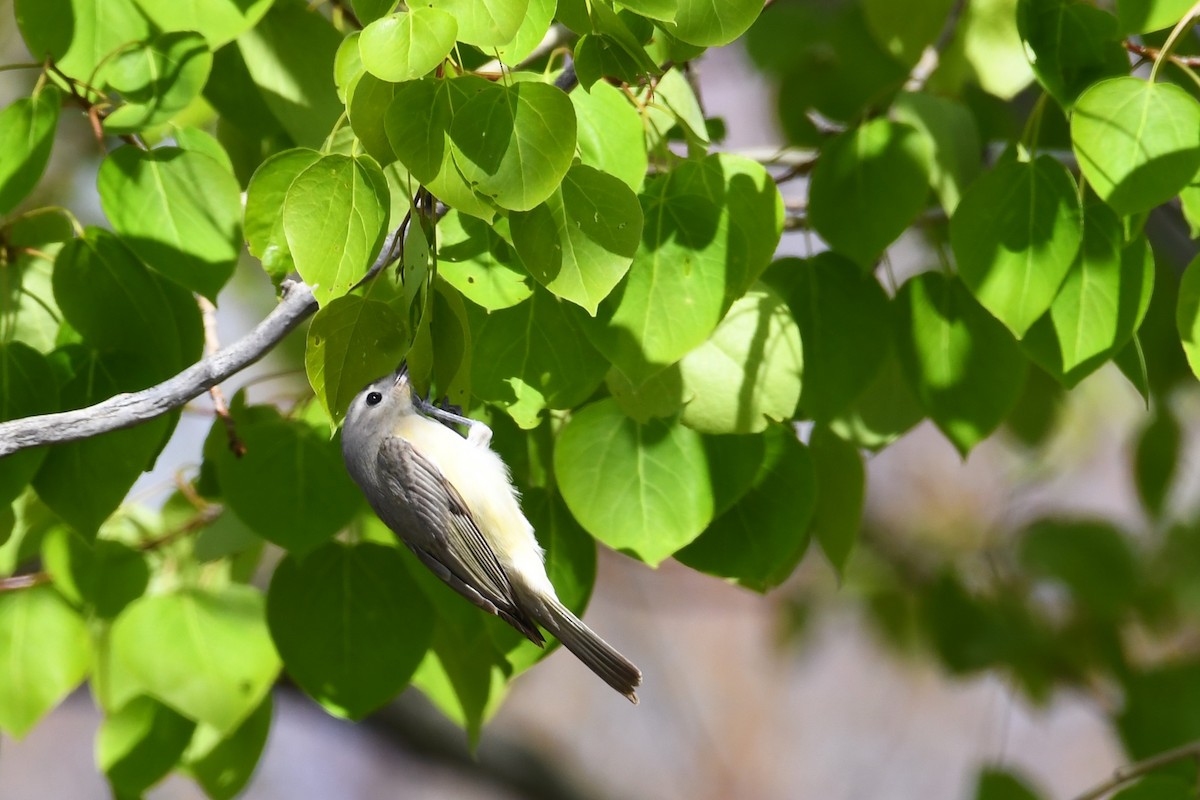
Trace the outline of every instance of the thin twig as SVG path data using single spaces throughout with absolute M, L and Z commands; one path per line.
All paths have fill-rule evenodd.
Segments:
M 1075 800 L 1097 800 L 1135 779 L 1169 764 L 1191 758 L 1200 761 L 1200 741 L 1195 741 L 1164 752 L 1135 763 L 1121 767 L 1115 770 L 1111 778 L 1078 796 Z
M 1127 40 L 1123 42 L 1125 49 L 1134 54 L 1151 61 L 1155 60 L 1160 56 L 1161 49 L 1140 44 L 1132 41 Z M 1189 67 L 1200 67 L 1200 56 L 1188 56 L 1170 54 L 1167 59 L 1180 66 Z
M 940 63 L 941 58 L 954 39 L 958 24 L 966 5 L 966 0 L 956 0 L 949 12 L 937 39 L 928 47 L 923 52 L 918 62 L 913 68 L 909 78 L 905 85 L 905 89 L 912 92 L 921 91 Z
M 246 453 L 246 446 L 238 437 L 234 421 L 223 393 L 219 385 L 214 385 L 208 388 L 215 413 L 222 421 L 226 430 L 229 448 L 238 459 Z M 216 307 L 208 298 L 198 295 L 197 300 L 201 313 L 204 335 L 206 356 L 213 356 L 220 350 L 220 346 L 216 323 Z
M 42 571 L 18 575 L 5 578 L 0 578 L 0 593 L 10 591 L 21 590 L 48 583 L 52 580 L 49 573 Z

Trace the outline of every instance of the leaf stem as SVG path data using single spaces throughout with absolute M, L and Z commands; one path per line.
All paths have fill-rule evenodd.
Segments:
M 1181 18 L 1171 32 L 1156 58 L 1153 64 L 1149 78 L 1149 83 L 1154 83 L 1159 69 L 1164 60 L 1169 56 L 1171 50 L 1175 45 L 1184 31 L 1189 27 L 1194 17 L 1200 14 L 1200 0 L 1197 1 Z

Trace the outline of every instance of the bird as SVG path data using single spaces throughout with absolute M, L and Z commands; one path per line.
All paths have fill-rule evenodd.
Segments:
M 430 403 L 415 392 L 405 363 L 393 373 L 371 382 L 356 395 L 349 406 L 342 431 L 342 453 L 348 470 L 376 514 L 435 575 L 476 606 L 502 619 L 538 646 L 546 644 L 539 625 L 551 634 L 607 684 L 636 704 L 642 672 L 561 603 L 547 574 L 543 556 L 533 528 L 522 511 L 507 466 L 490 445 L 493 431 L 484 423 Z M 466 436 L 451 426 L 466 426 Z

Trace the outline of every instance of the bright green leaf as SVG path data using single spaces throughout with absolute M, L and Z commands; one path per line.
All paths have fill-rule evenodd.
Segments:
M 148 151 L 127 145 L 112 152 L 100 166 L 98 183 L 101 205 L 117 233 L 151 267 L 180 285 L 213 299 L 232 274 L 242 243 L 240 188 L 235 177 L 218 162 L 203 154 L 169 146 Z
M 688 353 L 680 363 L 684 404 L 681 421 L 690 428 L 709 434 L 741 434 L 762 432 L 770 422 L 790 419 L 800 398 L 803 367 L 800 331 L 784 300 L 766 285 L 759 284 L 733 303 L 726 316 L 706 341 Z
M 673 35 L 686 42 L 707 47 L 725 45 L 731 43 L 746 31 L 762 11 L 763 4 L 756 0 L 679 0 L 677 11 L 673 20 L 663 26 Z
M 456 41 L 458 27 L 455 17 L 443 10 L 429 6 L 413 5 L 406 11 L 400 11 L 372 22 L 364 28 L 359 39 L 359 47 L 364 67 L 370 72 L 383 80 L 397 83 L 420 78 L 433 70 L 448 56 Z
M 1173 27 L 1193 5 L 1193 0 L 1119 0 L 1116 4 L 1121 33 L 1145 33 Z
M 559 435 L 554 454 L 555 471 L 563 497 L 575 518 L 598 540 L 654 566 L 699 535 L 712 518 L 713 506 L 701 435 L 677 424 L 657 420 L 641 425 L 626 417 L 613 400 L 600 400 L 575 413 Z
M 533 281 L 510 244 L 500 237 L 492 227 L 477 219 L 460 214 L 457 210 L 451 210 L 437 223 L 438 239 L 438 274 L 470 301 L 490 311 L 495 311 L 513 306 L 527 299 L 533 292 Z
M 511 42 L 520 28 L 530 5 L 530 0 L 429 0 L 428 4 L 448 13 L 457 20 L 459 41 L 483 48 L 501 47 Z
M 187 0 L 183 3 L 176 0 L 135 0 L 152 22 L 163 31 L 198 31 L 214 50 L 254 27 L 270 8 L 275 0 Z
M 170 594 L 148 595 L 134 602 L 113 622 L 112 643 L 116 658 L 135 678 L 147 693 L 190 719 L 206 723 L 224 732 L 232 731 L 258 707 L 276 679 L 280 664 L 266 627 L 263 596 L 257 589 L 233 583 L 219 590 L 187 589 Z
M 381 248 L 386 232 L 389 204 L 389 192 L 385 177 L 376 163 L 368 157 L 355 158 L 342 155 L 328 155 L 322 157 L 297 175 L 287 188 L 283 206 L 282 225 L 291 255 L 302 278 L 313 287 L 314 296 L 323 307 L 331 300 L 342 296 L 365 274 Z
M 557 0 L 529 0 L 528 7 L 522 19 L 520 26 L 511 41 L 497 48 L 498 57 L 506 65 L 514 67 L 533 53 L 541 43 L 548 31 L 553 20 L 557 6 Z
M 1121 215 L 1140 213 L 1166 202 L 1185 188 L 1200 169 L 1200 103 L 1179 86 L 1165 83 L 1151 83 L 1131 75 L 1102 81 L 1091 86 L 1079 96 L 1071 116 L 1071 142 L 1084 176 L 1100 197 Z
M 168 121 L 185 108 L 200 94 L 209 76 L 212 64 L 212 55 L 202 36 L 191 32 L 174 32 L 157 35 L 140 48 L 122 51 L 107 70 L 108 84 L 119 92 L 124 103 L 103 119 L 104 130 L 113 134 L 133 133 Z
M 574 108 L 565 93 L 551 85 L 532 82 L 522 82 L 511 85 L 489 84 L 454 111 L 449 130 L 454 162 L 472 188 L 505 209 L 527 211 L 547 199 L 566 175 L 574 155 L 576 142 L 576 122 Z
M 141 8 L 132 0 L 106 0 L 102 3 L 91 0 L 17 0 L 15 4 L 16 20 L 26 44 L 35 61 L 52 58 L 57 68 L 77 79 L 91 82 L 92 75 L 106 58 L 121 46 L 146 39 L 150 33 L 150 26 Z
M 55 86 L 49 85 L 31 97 L 20 98 L 0 113 L 0 151 L 6 155 L 0 162 L 0 214 L 9 212 L 34 189 L 43 174 L 50 156 L 62 101 L 61 94 Z
M 975 117 L 965 105 L 953 100 L 925 93 L 905 93 L 899 94 L 892 107 L 892 115 L 897 121 L 908 124 L 927 140 L 926 146 L 918 150 L 928 158 L 927 169 L 931 185 L 945 211 L 952 215 L 968 185 L 972 182 L 981 170 L 983 147 Z
M 950 222 L 950 239 L 962 279 L 982 305 L 1018 336 L 1023 336 L 1033 323 L 1049 308 L 1079 250 L 1082 240 L 1082 216 L 1075 184 L 1065 166 L 1048 156 L 1041 156 L 1031 163 L 1009 161 L 980 176 L 970 187 Z
M 987 92 L 1005 100 L 1011 100 L 1034 79 L 1017 26 L 1017 0 L 972 0 L 963 10 L 956 23 L 954 33 L 947 48 L 941 54 L 937 70 L 931 76 L 928 86 L 934 92 L 955 95 L 960 94 L 966 82 L 974 83 Z
M 29 732 L 39 719 L 65 698 L 84 678 L 92 660 L 85 621 L 48 585 L 0 594 L 0 729 L 17 738 Z
M 594 315 L 600 302 L 609 294 L 628 270 L 641 238 L 643 219 L 637 197 L 627 185 L 615 177 L 588 166 L 576 165 L 569 170 L 562 183 L 545 201 L 527 212 L 514 212 L 510 217 L 513 245 L 530 273 L 555 295 L 575 303 Z
M 1176 321 L 1184 352 L 1194 373 L 1200 377 L 1200 255 L 1189 263 L 1180 282 Z
M 626 95 L 616 88 L 606 83 L 598 83 L 588 92 L 572 91 L 569 96 L 575 108 L 578 126 L 578 144 L 581 163 L 618 177 L 636 191 L 641 187 L 646 177 L 647 161 L 645 134 L 639 114 Z
M 283 205 L 291 185 L 302 172 L 320 160 L 321 156 L 317 151 L 298 147 L 278 153 L 263 161 L 251 178 L 246 194 L 244 230 L 249 252 L 260 260 L 265 271 L 277 284 L 295 269 L 283 228 Z

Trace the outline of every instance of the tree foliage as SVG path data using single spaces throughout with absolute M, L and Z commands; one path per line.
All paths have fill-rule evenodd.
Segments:
M 1113 362 L 1155 409 L 1136 452 L 1136 484 L 1157 534 L 1145 553 L 1107 520 L 1041 520 L 1020 535 L 1012 582 L 978 593 L 952 568 L 882 584 L 880 623 L 897 623 L 895 594 L 914 600 L 922 636 L 952 672 L 1007 668 L 1032 698 L 1103 676 L 1125 687 L 1127 705 L 1115 720 L 1133 757 L 1200 737 L 1199 655 L 1181 664 L 1139 663 L 1121 643 L 1130 626 L 1167 629 L 1190 617 L 1196 526 L 1162 521 L 1182 437 L 1169 397 L 1200 365 L 1200 260 L 1179 272 L 1150 245 L 1146 219 L 1176 208 L 1200 231 L 1200 106 L 1189 2 L 1118 0 L 1104 9 L 1079 0 L 796 0 L 763 5 L 762 0 L 341 0 L 324 6 L 296 0 L 15 0 L 15 20 L 32 58 L 23 95 L 0 113 L 0 421 L 80 407 L 155 385 L 200 359 L 205 345 L 199 299 L 218 300 L 246 250 L 277 288 L 298 275 L 320 304 L 307 330 L 303 363 L 313 394 L 286 412 L 237 398 L 214 421 L 200 470 L 159 512 L 121 502 L 173 433 L 179 412 L 88 439 L 22 451 L 0 459 L 0 730 L 19 737 L 85 679 L 105 714 L 96 756 L 117 794 L 135 796 L 176 768 L 192 775 L 211 797 L 232 797 L 248 780 L 268 732 L 271 686 L 283 671 L 332 714 L 361 719 L 411 682 L 475 738 L 513 679 L 544 653 L 459 599 L 418 565 L 369 512 L 341 465 L 336 431 L 356 390 L 406 357 L 418 384 L 492 422 L 564 602 L 581 610 L 594 580 L 597 541 L 653 566 L 668 558 L 761 592 L 777 586 L 817 547 L 840 574 L 860 543 L 865 453 L 880 450 L 928 418 L 964 456 L 1004 425 L 1033 448 L 1047 436 L 1059 395 Z M 690 65 L 708 49 L 741 40 L 776 96 L 789 149 L 760 160 L 720 148 L 726 121 L 706 117 Z M 38 189 L 59 127 L 90 129 L 106 152 L 93 177 L 107 226 L 84 226 Z M 935 268 L 900 281 L 880 263 L 902 235 L 921 239 Z M 805 259 L 774 257 L 785 228 L 814 232 L 831 250 Z M 1010 775 L 986 773 L 978 796 L 1034 796 Z M 788 207 L 776 185 L 808 175 L 806 204 Z M 1033 586 L 1055 583 L 1066 602 L 1056 615 L 1039 606 Z M 388 244 L 396 231 L 397 266 L 365 278 Z

